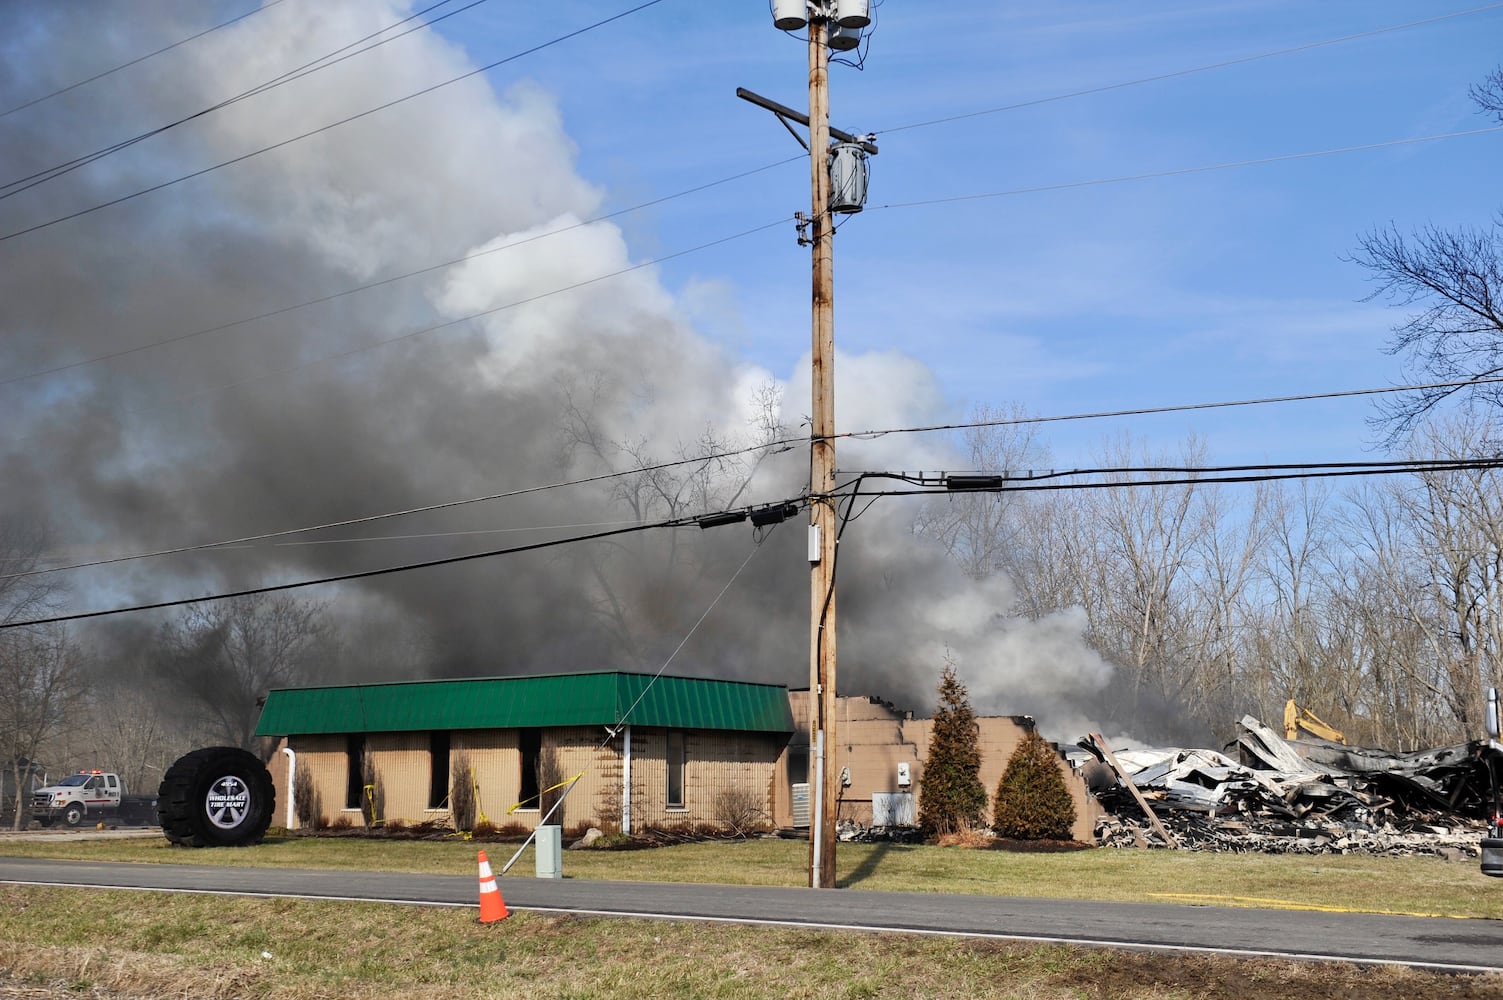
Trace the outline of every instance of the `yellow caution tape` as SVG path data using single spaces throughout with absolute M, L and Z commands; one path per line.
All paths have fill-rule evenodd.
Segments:
M 584 770 L 574 776 L 544 789 L 534 796 L 517 803 L 507 810 L 508 816 L 533 801 L 540 801 L 543 795 L 563 787 L 570 785 L 584 776 Z

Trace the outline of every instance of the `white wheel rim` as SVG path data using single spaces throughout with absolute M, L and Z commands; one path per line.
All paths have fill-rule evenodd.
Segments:
M 209 820 L 216 827 L 227 830 L 233 829 L 243 822 L 250 809 L 251 797 L 247 784 L 236 776 L 226 775 L 215 781 L 210 787 L 206 797 L 206 813 Z

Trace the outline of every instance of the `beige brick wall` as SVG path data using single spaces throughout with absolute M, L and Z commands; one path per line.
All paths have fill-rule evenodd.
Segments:
M 632 818 L 634 827 L 715 822 L 719 792 L 725 789 L 747 789 L 767 804 L 772 793 L 774 769 L 783 744 L 780 736 L 685 730 L 685 802 L 682 808 L 667 807 L 666 729 L 632 727 Z M 604 732 L 597 728 L 543 728 L 541 757 L 554 759 L 554 782 L 579 776 L 553 821 L 570 829 L 597 824 L 617 829 L 621 818 L 622 781 L 621 738 L 603 744 Z M 459 731 L 451 735 L 451 763 L 462 754 L 468 758 L 477 789 L 477 817 L 498 826 L 517 825 L 530 829 L 542 820 L 541 802 L 519 803 L 522 785 L 520 735 L 516 730 Z M 431 810 L 427 808 L 431 768 L 428 732 L 371 735 L 366 740 L 383 792 L 385 820 L 399 819 L 409 824 L 448 817 L 448 809 Z M 364 821 L 359 809 L 346 809 L 347 742 L 344 736 L 303 736 L 290 740 L 300 763 L 307 763 L 326 823 L 343 816 L 358 826 Z
M 866 824 L 872 821 L 871 793 L 912 791 L 916 807 L 932 726 L 932 719 L 913 719 L 879 701 L 860 697 L 838 698 L 835 746 L 828 753 L 827 767 L 850 769 L 851 784 L 842 791 L 837 817 Z M 980 778 L 990 803 L 1006 765 L 1027 730 L 1013 717 L 978 717 L 978 744 L 982 759 Z M 1077 808 L 1072 836 L 1088 844 L 1094 841 L 1094 825 L 1102 809 L 1087 791 L 1084 781 L 1062 757 L 1059 766 Z M 800 735 L 795 737 L 796 745 L 807 741 L 808 691 L 790 692 L 790 704 Z M 792 824 L 791 809 L 787 801 L 787 754 L 779 761 L 781 790 L 774 805 L 779 826 Z M 908 762 L 912 784 L 906 789 L 898 785 L 898 763 Z M 814 780 L 812 759 L 808 779 Z

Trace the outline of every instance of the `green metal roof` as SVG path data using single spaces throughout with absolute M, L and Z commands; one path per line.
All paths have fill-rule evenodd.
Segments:
M 442 680 L 320 687 L 275 689 L 269 692 L 256 729 L 256 736 L 298 735 L 629 724 L 655 727 L 785 733 L 794 729 L 786 688 L 781 685 L 620 672 L 598 672 L 560 675 Z

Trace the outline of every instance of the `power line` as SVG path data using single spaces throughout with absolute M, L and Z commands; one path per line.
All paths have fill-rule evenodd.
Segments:
M 1226 401 L 1220 401 L 1089 412 L 1062 415 L 1009 418 L 937 425 L 916 426 L 897 429 L 843 432 L 834 437 L 874 439 L 891 434 L 906 433 L 925 433 L 989 427 L 1127 417 L 1223 408 L 1321 400 L 1492 384 L 1503 382 L 1503 375 L 1452 381 L 1275 396 Z
M 20 375 L 0 379 L 0 386 L 42 377 L 196 338 L 271 318 L 454 266 L 583 228 L 745 178 L 806 157 L 801 154 L 644 202 L 486 250 L 476 252 L 343 290 L 239 319 L 150 342 Z
M 637 6 L 464 73 L 458 76 L 309 131 L 158 184 L 0 236 L 1 242 L 32 233 L 166 188 L 291 144 L 412 100 L 591 31 L 663 2 L 665 0 L 647 0 Z
M 694 523 L 694 518 L 680 518 L 589 534 L 470 554 L 313 579 L 180 599 L 12 622 L 0 622 L 0 629 L 45 625 L 129 613 L 162 609 L 219 600 L 223 600 L 369 578 L 397 573 L 549 548 L 579 542 L 596 540 L 668 527 L 678 527 Z
M 1195 486 L 1257 483 L 1281 481 L 1442 472 L 1486 471 L 1503 468 L 1503 457 L 1427 464 L 1418 462 L 1413 468 L 1380 466 L 1352 467 L 1336 464 L 1329 468 L 1314 466 L 1294 466 L 1288 471 L 1269 473 L 1221 474 L 1214 467 L 1184 475 L 1180 478 L 1132 480 L 1108 480 L 1085 483 L 1039 482 L 1023 481 L 1024 485 L 1003 485 L 950 490 L 936 487 L 906 490 L 864 491 L 863 496 L 962 496 L 967 494 L 1017 492 L 1054 492 L 1067 490 L 1135 488 L 1146 488 L 1177 485 Z M 1209 477 L 1200 471 L 1211 472 Z
M 796 156 L 634 206 L 489 250 L 482 251 L 256 315 L 140 345 L 0 380 L 0 387 L 203 336 L 330 301 L 570 231 L 777 167 L 802 157 Z M 1483 128 L 1230 162 L 1103 178 L 869 206 L 868 211 L 912 208 L 1083 188 L 1216 171 L 1450 139 L 1503 131 L 1503 125 Z M 479 313 L 372 345 L 306 363 L 315 364 L 393 343 L 488 313 Z M 276 374 L 299 370 L 303 365 L 221 385 L 205 391 L 217 391 Z M 554 294 L 581 286 L 573 285 L 544 294 Z M 691 253 L 717 244 L 711 243 L 681 253 Z M 759 231 L 752 230 L 727 239 L 733 239 Z M 671 259 L 672 254 L 647 263 Z M 528 298 L 516 304 L 534 301 Z
M 1392 140 L 1306 152 L 1264 157 L 1224 163 L 1158 171 L 1112 177 L 1018 188 L 996 191 L 869 206 L 866 211 L 918 207 L 1065 190 L 1201 173 L 1379 149 L 1493 133 L 1503 131 L 1501 125 L 1477 129 Z
M 1396 472 L 1462 471 L 1503 466 L 1503 455 L 1481 458 L 1410 459 L 1344 462 L 1266 463 L 1210 466 L 1174 465 L 1112 466 L 1086 468 L 1035 470 L 1005 470 L 990 477 L 997 482 L 983 485 L 975 483 L 976 473 L 961 474 L 968 484 L 962 486 L 944 486 L 958 474 L 945 472 L 890 472 L 878 471 L 846 472 L 842 474 L 856 476 L 858 480 L 880 478 L 899 480 L 919 486 L 945 487 L 946 492 L 988 492 L 1008 489 L 1012 483 L 1030 483 L 1087 476 L 1199 475 L 1203 474 L 1262 473 L 1277 475 L 1284 472 L 1319 471 L 1339 472 L 1349 470 L 1383 473 Z
M 1503 3 L 1494 3 L 1479 7 L 1409 22 L 1209 64 L 1026 101 L 902 125 L 876 131 L 880 135 L 944 124 L 1102 93 L 1190 75 L 1376 36 L 1503 8 Z
M 439 0 L 431 5 L 331 52 L 220 102 L 163 125 L 40 171 L 0 184 L 0 188 L 13 188 L 0 195 L 2 200 L 57 178 L 114 153 L 257 95 L 315 73 L 477 6 L 487 0 L 474 0 L 465 6 L 446 13 L 354 52 L 346 51 L 447 4 L 452 0 Z
M 1503 456 L 1483 459 L 1429 460 L 1389 463 L 1316 463 L 1286 466 L 1163 467 L 1168 474 L 1185 473 L 1179 479 L 1110 480 L 1085 483 L 1039 482 L 953 491 L 937 488 L 906 490 L 866 491 L 863 495 L 872 497 L 1017 492 L 1160 487 L 1174 485 L 1195 486 L 1455 471 L 1484 471 L 1503 467 Z M 0 623 L 0 630 L 45 625 L 300 589 L 521 553 L 662 528 L 683 527 L 699 522 L 701 514 L 532 544 L 287 583 L 130 606 Z M 1229 475 L 1225 473 L 1271 468 L 1279 471 Z M 1103 468 L 1092 474 L 1115 474 L 1122 470 Z M 866 472 L 856 483 L 873 475 Z
M 710 602 L 702 614 L 643 687 L 631 704 L 615 720 L 615 724 L 606 728 L 606 737 L 595 746 L 596 755 L 618 736 L 629 723 L 632 714 L 641 703 L 669 666 L 696 633 L 760 550 L 763 539 L 755 539 L 751 550 L 727 582 Z M 510 859 L 500 868 L 503 874 L 513 866 L 536 836 L 540 828 L 545 825 L 573 791 L 575 779 L 571 779 L 568 787 L 548 812 L 534 828 Z M 591 769 L 587 767 L 578 777 L 582 777 Z
M 589 477 L 312 525 L 216 541 L 143 552 L 1 576 L 1 580 L 71 571 L 142 559 L 231 547 L 299 534 L 360 525 L 393 518 L 443 510 L 594 483 L 735 457 L 758 451 L 790 450 L 794 446 L 809 444 L 809 435 L 771 440 L 755 445 Z M 1489 378 L 1244 399 L 1056 415 L 1012 418 L 838 433 L 833 437 L 851 439 L 874 439 L 889 435 L 943 432 L 989 427 L 1127 417 L 1209 409 L 1323 400 L 1503 382 L 1503 376 Z
M 781 219 L 686 249 L 647 260 L 613 271 L 477 312 L 337 353 L 206 388 L 164 402 L 174 403 L 306 369 L 313 366 L 343 359 L 473 320 L 496 314 L 556 295 L 575 290 L 661 263 L 718 246 L 786 224 L 789 219 Z
M 763 450 L 791 448 L 790 441 L 774 441 L 693 458 L 676 460 L 588 477 L 394 511 L 216 541 L 136 553 L 0 576 L 0 582 L 11 579 L 93 568 L 125 562 L 200 551 L 224 549 L 295 535 L 372 523 L 393 518 L 433 512 L 634 476 L 695 464 L 707 463 Z
M 85 79 L 22 103 L 0 112 L 1 118 L 41 103 L 162 54 L 217 30 L 231 25 L 280 4 L 283 0 L 267 0 L 269 1 L 248 11 L 124 63 L 95 74 Z

